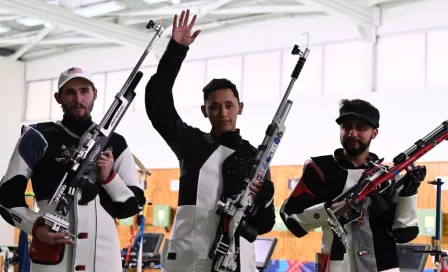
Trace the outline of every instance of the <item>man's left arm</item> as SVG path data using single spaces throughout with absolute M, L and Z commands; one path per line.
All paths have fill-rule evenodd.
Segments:
M 270 170 L 269 168 L 265 175 L 264 182 L 262 187 L 256 195 L 255 202 L 258 208 L 254 216 L 248 218 L 247 222 L 253 227 L 257 229 L 259 235 L 267 233 L 271 231 L 275 224 L 276 214 L 275 216 L 274 199 L 274 185 L 271 179 Z
M 113 149 L 112 154 L 113 152 L 114 161 L 111 174 L 108 179 L 104 181 L 100 181 L 101 185 L 110 197 L 112 201 L 114 213 L 118 219 L 127 218 L 137 214 L 143 209 L 146 199 L 138 178 L 136 167 L 133 156 L 125 140 L 121 135 L 115 134 L 115 139 L 111 139 L 110 144 Z
M 408 243 L 417 237 L 419 232 L 418 224 L 417 203 L 417 192 L 421 182 L 425 179 L 426 173 L 426 166 L 417 166 L 417 168 L 407 173 L 402 179 L 398 181 L 401 185 L 398 189 L 398 194 L 396 200 L 396 206 L 393 225 L 392 226 L 392 232 L 397 243 Z

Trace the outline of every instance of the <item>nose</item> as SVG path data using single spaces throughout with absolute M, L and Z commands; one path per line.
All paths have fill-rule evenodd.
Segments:
M 358 132 L 355 128 L 351 128 L 353 129 L 350 129 L 348 134 L 349 136 L 356 137 L 358 133 Z
M 77 104 L 78 103 L 82 102 L 82 96 L 80 92 L 76 92 L 74 96 L 74 100 Z
M 221 118 L 224 118 L 228 116 L 228 109 L 224 108 L 226 107 L 221 107 L 220 114 Z

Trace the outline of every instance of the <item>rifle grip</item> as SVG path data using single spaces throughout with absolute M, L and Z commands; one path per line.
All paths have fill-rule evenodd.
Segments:
M 256 239 L 258 235 L 258 231 L 244 220 L 242 220 L 240 226 L 240 235 L 244 238 L 251 243 L 253 243 Z
M 376 191 L 373 191 L 369 196 L 371 200 L 371 204 L 369 205 L 368 210 L 369 214 L 376 215 L 380 215 L 388 210 L 389 207 L 386 201 L 380 193 Z

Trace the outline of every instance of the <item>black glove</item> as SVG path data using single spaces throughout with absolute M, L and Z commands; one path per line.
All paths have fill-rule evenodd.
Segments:
M 272 181 L 268 179 L 264 179 L 263 186 L 261 187 L 256 195 L 255 204 L 259 206 L 258 210 L 260 210 L 264 209 L 269 201 L 273 198 L 274 194 L 274 185 Z
M 421 183 L 425 178 L 426 174 L 426 167 L 424 166 L 417 166 L 416 168 L 410 171 L 402 178 L 403 180 L 403 187 L 401 191 L 399 192 L 399 196 L 405 197 L 415 195 Z

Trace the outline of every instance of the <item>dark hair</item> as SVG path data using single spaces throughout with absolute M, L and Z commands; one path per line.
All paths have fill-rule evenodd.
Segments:
M 339 118 L 335 121 L 339 124 L 342 119 L 347 116 L 356 116 L 361 118 L 369 122 L 373 127 L 378 128 L 379 124 L 380 115 L 379 110 L 370 103 L 366 101 L 359 99 L 342 99 L 340 102 L 339 114 L 340 114 Z
M 211 93 L 217 90 L 222 89 L 231 89 L 231 90 L 236 98 L 237 98 L 238 102 L 240 102 L 239 95 L 239 93 L 237 89 L 235 84 L 233 84 L 230 80 L 223 78 L 219 78 L 221 79 L 212 79 L 203 89 L 204 104 L 207 99 L 208 99 Z

